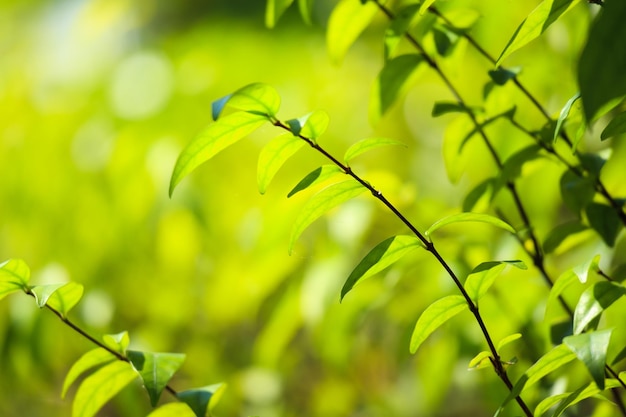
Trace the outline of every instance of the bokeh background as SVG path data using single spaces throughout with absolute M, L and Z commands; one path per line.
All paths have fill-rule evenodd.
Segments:
M 3 0 L 0 4 L 0 259 L 22 258 L 32 267 L 34 284 L 73 281 L 85 285 L 85 296 L 70 317 L 95 336 L 129 330 L 133 349 L 186 353 L 186 362 L 171 384 L 179 390 L 222 382 L 229 386 L 215 411 L 217 416 L 490 416 L 507 392 L 492 371 L 467 371 L 467 364 L 485 345 L 469 314 L 459 316 L 433 335 L 415 356 L 408 353 L 409 338 L 417 317 L 431 302 L 454 291 L 452 284 L 427 253 L 416 253 L 389 270 L 362 283 L 339 304 L 340 289 L 351 268 L 380 240 L 405 231 L 400 222 L 365 195 L 342 206 L 308 228 L 290 257 L 287 252 L 291 224 L 311 191 L 286 199 L 287 192 L 307 173 L 326 161 L 304 148 L 286 164 L 263 197 L 256 190 L 256 160 L 263 143 L 280 133 L 270 126 L 228 149 L 185 179 L 170 200 L 166 191 L 177 154 L 210 120 L 210 102 L 251 82 L 266 82 L 276 87 L 283 99 L 280 117 L 284 120 L 321 108 L 329 113 L 332 123 L 320 142 L 338 156 L 356 140 L 382 135 L 406 142 L 407 149 L 394 147 L 360 157 L 354 166 L 423 230 L 442 216 L 458 212 L 467 190 L 495 171 L 479 141 L 468 146 L 458 161 L 467 171 L 457 184 L 449 180 L 442 157 L 442 138 L 455 117 L 430 118 L 433 101 L 452 98 L 434 75 L 424 68 L 410 90 L 376 125 L 368 121 L 370 89 L 383 63 L 382 35 L 386 22 L 380 15 L 338 66 L 329 61 L 324 30 L 335 1 L 316 0 L 312 26 L 305 25 L 293 6 L 273 30 L 264 26 L 264 1 Z M 0 416 L 69 416 L 74 389 L 62 400 L 59 388 L 70 365 L 92 346 L 24 295 L 13 295 L 0 302 Z M 553 114 L 575 93 L 575 64 L 594 11 L 581 3 L 536 41 L 506 61 L 523 67 L 522 79 Z M 497 340 L 520 330 L 526 342 L 510 346 L 510 355 L 520 357 L 519 374 L 545 347 L 543 315 L 548 289 L 532 270 L 507 272 L 481 307 Z M 439 236 L 436 244 L 462 276 L 483 260 L 523 258 L 513 238 L 483 225 L 454 226 Z M 461 1 L 441 1 L 452 19 L 476 20 L 474 35 L 496 57 L 522 19 L 534 8 L 533 2 Z M 557 183 L 563 168 L 550 160 L 531 163 L 519 185 L 541 238 L 557 224 L 574 216 L 561 206 Z M 470 102 L 479 104 L 490 66 L 462 43 L 444 65 Z M 585 233 L 549 262 L 555 274 L 598 252 L 610 262 L 611 252 L 591 233 Z M 99 414 L 103 416 L 142 416 L 150 411 L 147 397 L 137 384 L 124 390 Z M 513 89 L 504 88 L 489 106 L 501 110 L 516 102 L 520 119 L 537 129 L 544 122 Z M 529 143 L 503 123 L 490 127 L 500 152 L 505 156 Z M 595 152 L 605 147 L 590 130 L 581 145 Z M 607 178 L 611 190 L 620 190 L 616 176 Z M 506 213 L 511 203 L 504 197 L 498 203 Z

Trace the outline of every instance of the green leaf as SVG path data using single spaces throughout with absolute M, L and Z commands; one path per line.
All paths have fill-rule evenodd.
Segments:
M 609 307 L 622 296 L 626 295 L 626 289 L 620 285 L 615 283 L 602 281 L 595 284 L 583 292 L 575 309 L 573 327 L 574 334 L 578 334 L 584 331 L 587 326 L 595 319 L 602 314 L 603 311 Z
M 472 270 L 466 280 L 464 287 L 472 300 L 477 303 L 488 291 L 497 277 L 507 264 L 513 265 L 521 269 L 527 269 L 526 265 L 521 261 L 516 260 L 514 261 L 502 261 L 486 262 L 482 263 Z
M 467 304 L 465 298 L 460 295 L 451 295 L 442 298 L 431 304 L 421 315 L 417 322 L 411 337 L 410 348 L 410 353 L 415 353 L 428 336 L 448 320 L 467 308 Z
M 147 417 L 195 417 L 195 414 L 187 404 L 180 402 L 166 404 L 156 409 L 150 413 Z
M 540 155 L 541 146 L 537 144 L 532 144 L 516 152 L 512 155 L 508 157 L 504 163 L 501 171 L 500 178 L 504 183 L 517 179 L 522 175 L 522 168 L 525 163 L 538 158 Z
M 468 212 L 474 209 L 483 196 L 487 195 L 490 202 L 494 195 L 495 182 L 493 178 L 488 178 L 475 186 L 466 196 L 463 201 L 462 208 L 463 212 Z
M 265 19 L 265 23 L 268 28 L 273 28 L 279 19 L 288 7 L 292 4 L 293 0 L 267 0 L 266 7 Z
M 517 29 L 502 52 L 496 63 L 497 67 L 508 56 L 515 51 L 519 49 L 538 37 L 555 21 L 563 14 L 570 10 L 580 0 L 544 0 L 526 18 Z
M 521 73 L 522 67 L 517 66 L 512 68 L 506 69 L 502 67 L 492 70 L 488 71 L 488 76 L 492 79 L 494 83 L 501 86 L 506 84 L 510 80 L 514 78 Z
M 64 398 L 69 388 L 79 376 L 88 370 L 97 366 L 112 362 L 116 360 L 115 356 L 103 348 L 97 348 L 87 352 L 74 363 L 70 369 L 64 381 L 62 390 L 61 397 Z
M 41 309 L 45 306 L 50 296 L 61 287 L 65 285 L 65 283 L 61 283 L 59 284 L 54 284 L 38 285 L 31 287 L 31 291 L 35 298 L 37 304 Z
M 341 292 L 341 300 L 352 289 L 357 282 L 373 275 L 381 271 L 396 262 L 404 256 L 419 247 L 424 247 L 421 241 L 417 238 L 413 236 L 399 235 L 387 239 L 375 246 L 361 261 L 351 273 L 344 285 Z
M 457 102 L 435 102 L 434 106 L 431 113 L 432 117 L 437 117 L 449 113 L 471 113 L 471 109 Z
M 525 390 L 550 373 L 573 360 L 576 356 L 573 352 L 564 345 L 560 344 L 555 347 L 543 356 L 528 369 L 516 383 L 509 394 L 505 399 L 496 412 L 494 417 L 498 417 L 506 405 L 512 400 L 518 396 Z
M 461 213 L 443 218 L 437 221 L 426 230 L 425 235 L 428 236 L 442 227 L 450 224 L 464 222 L 478 222 L 487 223 L 515 234 L 515 230 L 508 224 L 500 219 L 490 215 L 470 212 L 471 213 Z
M 580 92 L 578 92 L 568 100 L 565 105 L 562 109 L 558 118 L 556 124 L 553 137 L 553 143 L 556 143 L 559 134 L 561 130 L 563 124 L 567 118 L 570 112 L 572 106 L 580 97 Z
M 282 165 L 302 147 L 305 143 L 303 140 L 289 133 L 277 137 L 272 140 L 264 147 L 260 153 L 258 161 L 257 180 L 259 191 L 263 195 L 266 191 L 268 186 Z
M 622 227 L 622 224 L 619 216 L 613 208 L 607 205 L 592 202 L 586 206 L 585 212 L 590 225 L 600 236 L 609 247 L 613 247 L 618 234 Z
M 626 25 L 624 25 L 624 16 L 626 16 L 626 2 L 619 0 L 607 0 L 599 15 L 595 20 L 591 27 L 583 50 L 578 63 L 578 81 L 582 99 L 583 108 L 586 120 L 590 123 L 608 109 L 613 107 L 617 103 L 626 95 L 626 55 L 623 42 L 626 37 Z
M 451 55 L 460 38 L 460 34 L 452 30 L 444 25 L 435 26 L 432 31 L 436 49 L 439 55 L 445 57 Z
M 329 117 L 327 113 L 321 110 L 317 110 L 306 115 L 296 119 L 291 119 L 286 122 L 294 136 L 303 136 L 314 141 L 325 132 L 329 124 Z
M 417 54 L 404 54 L 386 61 L 384 66 L 373 84 L 369 110 L 370 120 L 375 123 L 389 110 L 399 97 L 405 94 L 420 64 L 423 60 L 422 56 Z
M 560 189 L 563 200 L 566 206 L 570 208 L 574 213 L 578 213 L 592 200 L 595 193 L 595 188 L 593 183 L 588 177 L 580 177 L 569 170 L 565 171 L 560 180 Z
M 552 417 L 560 417 L 566 409 L 574 405 L 587 398 L 595 397 L 598 399 L 605 399 L 599 395 L 603 390 L 599 389 L 595 383 L 591 383 L 586 386 L 583 386 L 566 396 L 566 398 L 561 402 L 552 415 Z M 605 381 L 605 389 L 619 388 L 621 385 L 616 379 L 610 379 Z
M 312 23 L 312 16 L 313 0 L 298 0 L 298 5 L 300 14 L 303 20 L 307 25 L 311 25 Z
M 542 246 L 545 254 L 549 254 L 555 251 L 563 242 L 566 238 L 584 231 L 588 229 L 587 226 L 583 225 L 579 220 L 574 220 L 557 226 L 549 232 L 544 241 Z
M 338 166 L 334 165 L 324 165 L 317 168 L 308 174 L 289 192 L 287 197 L 290 197 L 303 190 L 309 187 L 322 182 L 338 174 L 343 174 L 343 172 Z
M 496 121 L 502 118 L 512 120 L 517 110 L 516 106 L 513 107 L 507 110 L 493 116 L 481 123 L 477 126 L 472 123 L 472 129 L 465 135 L 460 143 L 459 153 L 469 141 L 469 140 L 486 127 Z M 478 109 L 476 110 L 482 111 L 482 109 Z
M 574 272 L 570 269 L 561 274 L 554 283 L 553 287 L 550 290 L 549 296 L 546 305 L 545 313 L 547 316 L 548 309 L 555 304 L 556 301 L 565 289 L 577 281 L 578 278 Z
M 0 264 L 0 299 L 12 293 L 20 291 L 28 291 L 28 284 L 30 277 L 30 269 L 24 261 L 19 259 L 11 259 Z
M 378 7 L 372 2 L 368 2 L 364 4 L 359 0 L 342 0 L 337 5 L 332 12 L 328 22 L 327 37 L 327 46 L 331 59 L 336 63 L 340 63 L 351 46 L 370 23 L 378 11 Z
M 237 112 L 224 117 L 211 124 L 182 151 L 178 158 L 170 180 L 169 195 L 171 196 L 175 188 L 180 181 L 200 165 L 213 157 L 219 152 L 251 133 L 267 121 L 266 116 L 244 112 Z
M 622 112 L 613 117 L 604 129 L 601 134 L 601 140 L 603 141 L 610 138 L 621 134 L 626 133 L 626 112 Z
M 603 391 L 605 386 L 604 371 L 606 360 L 606 356 L 610 340 L 612 329 L 597 331 L 580 334 L 564 338 L 564 344 L 568 346 L 576 355 L 580 361 L 584 363 L 598 387 Z
M 420 8 L 419 9 L 419 13 L 422 15 L 426 12 L 431 5 L 436 1 L 434 0 L 424 0 L 421 4 Z
M 296 219 L 291 235 L 289 247 L 289 253 L 291 253 L 295 242 L 304 230 L 314 221 L 332 208 L 361 194 L 367 189 L 359 183 L 351 179 L 349 180 L 334 184 L 327 187 L 312 197 L 304 206 Z
M 160 353 L 144 352 L 129 350 L 127 353 L 128 358 L 141 377 L 144 385 L 149 395 L 151 404 L 154 408 L 157 404 L 161 394 L 166 385 L 182 364 L 185 358 L 185 354 L 175 353 Z
M 400 41 L 412 25 L 413 20 L 419 9 L 419 4 L 409 4 L 402 7 L 397 10 L 395 16 L 390 25 L 385 32 L 384 40 L 385 60 L 388 60 L 392 55 Z M 426 18 L 421 18 L 420 23 L 428 19 Z
M 128 347 L 130 341 L 129 336 L 127 331 L 125 331 L 115 334 L 105 334 L 103 337 L 103 341 L 106 346 L 115 351 L 123 355 L 126 355 L 126 351 Z
M 468 364 L 468 370 L 475 370 L 482 369 L 488 367 L 491 363 L 491 353 L 487 351 L 482 351 L 474 357 Z
M 269 85 L 262 83 L 254 83 L 243 87 L 230 95 L 215 101 L 212 105 L 213 120 L 217 120 L 224 108 L 229 107 L 241 110 L 258 115 L 265 116 L 266 119 L 270 117 L 275 117 L 280 107 L 281 99 L 276 89 Z
M 82 297 L 85 288 L 80 284 L 73 282 L 68 282 L 52 293 L 47 300 L 47 305 L 61 314 L 61 316 L 65 318 L 72 308 L 75 307 Z
M 72 417 L 92 417 L 99 411 L 102 406 L 138 376 L 127 362 L 115 361 L 97 370 L 97 371 L 86 378 L 80 386 L 77 392 L 73 403 L 72 412 Z
M 508 336 L 502 339 L 498 342 L 496 350 L 499 352 L 502 348 L 508 344 L 521 338 L 523 334 L 519 333 L 515 333 Z
M 363 153 L 383 146 L 387 146 L 391 145 L 407 147 L 404 143 L 393 139 L 385 138 L 369 138 L 360 141 L 350 146 L 347 150 L 344 155 L 344 161 L 347 165 L 353 159 L 357 156 Z
M 226 384 L 215 384 L 213 385 L 184 391 L 178 393 L 178 398 L 192 409 L 196 417 L 203 417 L 207 416 L 207 410 L 209 416 L 211 411 L 219 400 L 226 388 Z

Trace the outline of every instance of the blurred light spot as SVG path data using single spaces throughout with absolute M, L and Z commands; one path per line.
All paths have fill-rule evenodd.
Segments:
M 215 77 L 215 73 L 214 64 L 209 56 L 202 52 L 198 51 L 193 51 L 185 56 L 179 66 L 177 72 L 177 79 L 178 89 L 185 94 L 192 95 L 200 93 L 210 88 Z
M 329 304 L 337 302 L 340 289 L 343 283 L 340 278 L 345 274 L 344 262 L 342 257 L 331 259 L 314 263 L 307 271 L 303 279 L 301 294 L 301 306 L 303 319 L 310 325 L 314 324 L 323 316 Z
M 106 327 L 110 322 L 113 315 L 113 303 L 109 295 L 102 291 L 92 291 L 87 293 L 80 304 L 82 317 L 86 324 L 93 327 Z
M 546 36 L 548 42 L 553 49 L 559 52 L 565 52 L 569 49 L 570 43 L 570 36 L 566 25 L 562 22 L 557 21 L 549 28 L 551 29 L 547 31 Z
M 328 220 L 329 227 L 329 231 L 334 240 L 340 242 L 346 246 L 354 246 L 359 243 L 363 234 L 370 223 L 372 215 L 372 209 L 371 205 L 364 201 L 358 200 L 352 200 L 341 206 Z
M 72 158 L 76 166 L 80 169 L 86 171 L 96 171 L 102 169 L 107 165 L 113 149 L 116 132 L 111 122 L 105 119 L 92 119 L 80 127 L 72 142 L 71 149 Z
M 47 265 L 34 276 L 38 285 L 65 283 L 70 281 L 69 273 L 63 265 L 59 263 L 54 262 Z
M 170 62 L 164 55 L 154 52 L 139 52 L 122 61 L 115 72 L 110 91 L 110 99 L 113 110 L 118 116 L 129 119 L 141 119 L 149 117 L 155 114 L 165 106 L 171 94 L 173 80 Z
M 240 223 L 238 231 L 238 241 L 241 248 L 246 251 L 253 249 L 257 242 L 262 230 L 262 225 L 263 217 L 261 211 L 258 207 L 254 207 L 247 212 Z
M 149 172 L 157 189 L 164 190 L 168 188 L 171 174 L 177 157 L 180 152 L 180 148 L 173 139 L 168 137 L 160 139 L 153 144 L 148 151 L 145 162 L 147 171 Z M 167 193 L 162 193 L 164 197 Z
M 241 379 L 241 387 L 245 396 L 249 401 L 254 403 L 265 404 L 277 401 L 281 395 L 282 389 L 282 384 L 279 376 L 277 373 L 270 370 L 259 368 L 252 368 L 246 371 L 245 371 Z

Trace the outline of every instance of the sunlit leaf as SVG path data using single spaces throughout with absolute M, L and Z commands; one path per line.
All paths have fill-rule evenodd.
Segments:
M 151 404 L 153 407 L 157 404 L 163 390 L 169 381 L 181 366 L 185 358 L 185 354 L 175 353 L 160 353 L 144 352 L 129 350 L 127 353 L 128 358 L 141 377 L 144 385 L 149 395 Z
M 515 230 L 508 224 L 500 219 L 490 215 L 478 213 L 459 213 L 459 214 L 448 216 L 437 221 L 426 230 L 425 235 L 429 236 L 435 231 L 446 225 L 463 222 L 478 222 L 487 223 L 515 234 Z
M 436 0 L 424 0 L 421 4 L 419 11 L 420 14 L 424 14 L 428 9 L 435 1 Z
M 352 272 L 344 284 L 341 293 L 341 300 L 353 288 L 356 283 L 381 271 L 396 262 L 404 256 L 419 247 L 423 247 L 422 242 L 417 238 L 413 236 L 399 235 L 387 239 L 375 246 L 363 259 Z
M 62 317 L 66 317 L 72 308 L 75 307 L 82 297 L 84 290 L 83 285 L 73 282 L 68 282 L 52 293 L 47 300 L 47 305 L 60 313 Z
M 602 281 L 595 284 L 591 287 L 585 290 L 581 296 L 574 312 L 574 335 L 583 332 L 589 323 L 590 323 L 622 296 L 626 295 L 626 288 L 618 284 L 606 281 Z
M 196 415 L 188 405 L 182 402 L 175 402 L 166 404 L 156 409 L 150 413 L 147 417 L 195 417 Z
M 482 351 L 478 354 L 469 362 L 468 367 L 469 370 L 475 370 L 482 369 L 488 367 L 491 363 L 490 359 L 491 357 L 491 353 L 487 351 Z
M 522 175 L 522 168 L 524 164 L 539 157 L 540 155 L 541 146 L 537 144 L 532 144 L 516 152 L 507 158 L 502 167 L 500 177 L 505 184 L 508 181 L 512 181 L 518 178 Z
M 586 206 L 585 211 L 590 225 L 600 236 L 609 247 L 613 247 L 618 234 L 622 227 L 622 224 L 619 216 L 615 209 L 607 205 L 592 202 Z
M 604 2 L 604 7 L 592 25 L 587 36 L 587 42 L 578 61 L 578 81 L 586 120 L 590 123 L 604 112 L 619 103 L 626 94 L 626 62 L 623 41 L 626 37 L 626 26 L 623 21 L 626 14 L 626 2 L 617 0 Z
M 554 252 L 566 238 L 579 233 L 588 229 L 587 226 L 583 225 L 579 220 L 575 220 L 557 226 L 549 232 L 544 241 L 542 246 L 545 253 L 548 254 Z
M 301 234 L 311 223 L 334 207 L 359 195 L 366 191 L 366 188 L 359 183 L 353 180 L 347 180 L 327 187 L 312 197 L 301 210 L 295 222 L 291 235 L 289 247 L 289 253 L 291 253 L 295 242 Z
M 228 101 L 232 96 L 232 94 L 229 94 L 225 96 L 212 102 L 211 106 L 212 110 L 212 120 L 215 121 L 218 119 L 222 112 Z
M 622 112 L 613 117 L 604 129 L 601 134 L 601 140 L 605 140 L 618 135 L 626 133 L 626 112 Z
M 38 285 L 31 287 L 31 291 L 35 298 L 37 304 L 41 309 L 45 306 L 50 296 L 61 287 L 65 285 L 65 283 L 57 283 L 59 284 L 54 284 Z
M 5 296 L 15 292 L 28 290 L 28 284 L 30 277 L 30 269 L 24 261 L 19 259 L 11 259 L 0 264 L 0 299 L 4 298 Z
M 467 308 L 467 303 L 464 297 L 460 295 L 450 295 L 436 301 L 426 308 L 419 318 L 412 334 L 410 345 L 410 352 L 415 353 L 428 336 L 448 320 Z
M 563 14 L 569 10 L 581 0 L 544 0 L 528 15 L 517 29 L 502 52 L 496 63 L 498 65 L 509 55 L 527 44 L 539 36 L 555 21 Z
M 226 388 L 226 384 L 215 384 L 210 386 L 178 392 L 178 398 L 192 409 L 196 417 L 206 417 L 208 410 L 210 416 L 210 411 L 214 408 L 216 403 L 218 402 Z
M 387 146 L 391 145 L 407 147 L 404 143 L 393 139 L 385 138 L 369 138 L 360 141 L 350 146 L 347 150 L 344 155 L 344 162 L 347 164 L 353 159 L 357 156 L 363 153 L 383 146 Z
M 178 158 L 171 177 L 169 191 L 170 197 L 175 188 L 180 181 L 197 167 L 210 159 L 219 152 L 251 133 L 267 121 L 266 116 L 244 112 L 237 112 L 224 117 L 211 124 L 182 151 Z
M 317 110 L 306 115 L 296 119 L 291 119 L 286 122 L 290 129 L 293 135 L 297 136 L 300 135 L 305 137 L 314 141 L 325 132 L 329 124 L 329 117 L 327 113 L 321 110 Z
M 580 97 L 580 93 L 578 92 L 568 100 L 565 105 L 562 109 L 556 123 L 556 126 L 554 131 L 553 142 L 556 142 L 560 132 L 563 124 L 566 120 L 570 112 L 572 106 Z
M 97 348 L 87 352 L 74 363 L 70 369 L 64 381 L 61 396 L 64 398 L 68 389 L 78 377 L 88 370 L 97 366 L 117 360 L 115 356 L 103 348 Z
M 488 74 L 495 84 L 500 85 L 504 85 L 510 80 L 514 78 L 521 73 L 522 67 L 514 67 L 507 69 L 500 67 L 493 70 L 488 71 Z
M 373 84 L 370 102 L 369 113 L 371 121 L 375 123 L 379 120 L 406 91 L 419 65 L 423 60 L 422 56 L 417 54 L 405 54 L 393 58 L 386 61 L 384 66 Z
M 378 11 L 377 6 L 372 2 L 368 2 L 364 4 L 359 0 L 341 0 L 333 10 L 328 22 L 327 37 L 327 46 L 331 59 L 336 63 L 340 63 L 350 47 L 369 24 Z
M 260 115 L 267 117 L 275 117 L 280 107 L 281 99 L 275 88 L 267 84 L 261 83 L 254 83 L 243 87 L 228 96 L 226 100 L 222 99 L 216 101 L 213 105 L 213 112 L 214 120 L 216 120 L 224 107 L 229 107 Z M 216 110 L 216 103 L 222 103 L 220 108 Z
M 588 178 L 578 176 L 569 170 L 565 171 L 560 180 L 560 187 L 561 195 L 566 206 L 570 208 L 574 213 L 578 213 L 592 200 L 595 193 L 595 188 L 593 182 Z
M 484 296 L 492 285 L 497 277 L 507 264 L 513 265 L 521 269 L 528 269 L 522 261 L 496 261 L 494 262 L 486 262 L 482 263 L 472 270 L 465 282 L 464 286 L 471 299 L 476 302 Z
M 265 19 L 265 23 L 268 28 L 273 28 L 279 19 L 288 7 L 292 4 L 293 0 L 267 0 L 266 7 Z
M 288 193 L 288 198 L 303 190 L 309 187 L 322 182 L 338 174 L 342 174 L 343 172 L 338 166 L 334 165 L 324 165 L 317 168 L 308 174 Z
M 465 197 L 463 201 L 462 208 L 463 212 L 469 212 L 475 208 L 479 201 L 484 201 L 483 196 L 490 201 L 494 194 L 494 178 L 488 178 L 475 186 Z
M 519 333 L 515 333 L 508 336 L 502 339 L 498 342 L 496 350 L 499 352 L 502 348 L 508 344 L 521 338 L 523 334 Z
M 405 35 L 408 30 L 411 26 L 413 20 L 419 9 L 419 4 L 409 4 L 400 8 L 396 12 L 395 17 L 385 32 L 384 42 L 385 50 L 385 59 L 388 60 L 392 55 L 400 41 Z M 422 18 L 421 21 L 427 20 L 426 18 Z
M 591 383 L 583 386 L 572 392 L 567 392 L 549 397 L 541 401 L 536 407 L 534 411 L 534 416 L 540 416 L 544 414 L 558 403 L 558 406 L 551 415 L 553 417 L 559 417 L 568 408 L 576 404 L 585 399 L 593 397 L 598 399 L 602 399 L 602 397 L 596 396 L 602 392 L 594 383 Z M 607 389 L 615 388 L 620 386 L 619 382 L 614 379 L 607 380 L 605 385 Z
M 265 193 L 268 186 L 282 165 L 306 143 L 301 139 L 292 135 L 291 132 L 277 137 L 272 140 L 261 150 L 258 161 L 257 178 L 258 187 L 261 194 Z
M 116 334 L 105 334 L 103 337 L 103 341 L 106 346 L 115 351 L 121 354 L 125 355 L 130 341 L 129 335 L 127 331 L 123 331 Z
M 137 375 L 128 362 L 115 361 L 104 366 L 96 371 L 85 379 L 80 386 L 73 401 L 72 412 L 72 417 L 92 417 L 114 396 L 136 378 Z
M 606 361 L 606 356 L 610 340 L 612 329 L 606 330 L 589 332 L 564 338 L 564 344 L 574 352 L 580 361 L 584 363 L 598 387 L 603 390 L 605 385 L 604 372 Z

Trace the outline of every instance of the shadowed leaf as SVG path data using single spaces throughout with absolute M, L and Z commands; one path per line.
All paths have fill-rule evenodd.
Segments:
M 584 331 L 586 327 L 606 309 L 621 297 L 626 295 L 626 288 L 616 283 L 602 281 L 595 284 L 591 287 L 585 290 L 581 296 L 574 312 L 574 320 L 573 324 L 574 334 L 578 334 Z
M 343 174 L 343 172 L 338 166 L 334 165 L 324 165 L 317 168 L 308 174 L 289 192 L 287 197 L 290 197 L 303 190 L 311 186 L 322 182 L 338 174 Z
M 314 141 L 325 132 L 329 124 L 329 117 L 327 113 L 321 110 L 317 110 L 306 115 L 296 119 L 291 119 L 286 122 L 294 136 L 303 136 Z
M 180 402 L 166 404 L 156 409 L 150 413 L 147 417 L 194 417 L 196 416 L 189 406 L 187 404 Z
M 175 353 L 160 353 L 144 352 L 129 350 L 127 353 L 128 358 L 141 377 L 144 385 L 149 395 L 151 404 L 153 407 L 157 404 L 163 390 L 169 381 L 182 364 L 185 358 L 185 354 Z
M 226 388 L 226 384 L 215 384 L 213 385 L 184 391 L 178 393 L 179 400 L 187 404 L 193 411 L 196 417 L 206 417 L 208 410 L 210 412 L 219 400 Z
M 607 125 L 604 129 L 601 134 L 601 140 L 605 140 L 610 138 L 621 134 L 626 133 L 626 112 L 623 112 L 616 115 Z
M 594 380 L 599 389 L 604 390 L 605 384 L 605 379 L 604 370 L 606 362 L 606 356 L 612 331 L 610 328 L 609 330 L 597 331 L 580 334 L 564 338 L 564 344 L 574 352 L 580 361 L 584 363 Z
M 526 265 L 520 261 L 496 261 L 492 262 L 486 262 L 482 263 L 475 268 L 466 279 L 464 286 L 469 296 L 474 302 L 478 302 L 487 292 L 494 282 L 497 277 L 507 264 L 515 266 L 521 269 L 527 269 Z
M 0 264 L 0 299 L 4 298 L 5 296 L 15 292 L 24 291 L 28 291 L 28 284 L 30 277 L 30 270 L 24 261 L 17 259 L 11 259 Z

